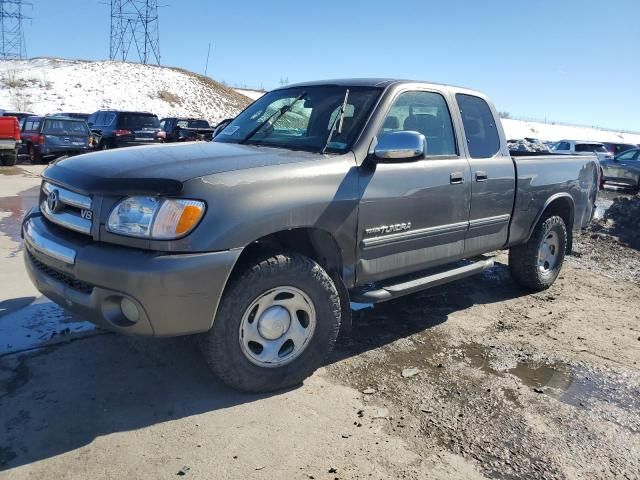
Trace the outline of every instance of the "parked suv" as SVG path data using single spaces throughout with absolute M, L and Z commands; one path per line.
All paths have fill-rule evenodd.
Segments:
M 73 155 L 87 152 L 90 148 L 90 133 L 85 120 L 61 117 L 46 117 L 34 116 L 26 118 L 22 129 L 21 138 L 31 163 L 39 163 L 43 161 L 66 155 Z
M 160 124 L 157 116 L 148 112 L 139 112 L 108 110 L 101 110 L 92 114 L 87 121 L 91 130 L 97 134 L 98 138 L 97 148 L 103 150 L 114 148 L 142 145 L 157 143 L 161 141 L 159 134 L 160 130 Z
M 613 159 L 613 155 L 607 150 L 603 143 L 590 141 L 566 140 L 561 140 L 554 145 L 551 153 L 569 155 L 596 155 L 600 161 Z

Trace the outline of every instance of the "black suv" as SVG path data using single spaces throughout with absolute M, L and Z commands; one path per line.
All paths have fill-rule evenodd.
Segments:
M 92 114 L 87 121 L 91 130 L 98 136 L 97 148 L 103 150 L 115 148 L 158 143 L 163 139 L 159 136 L 160 128 L 158 117 L 152 113 L 109 110 L 101 110 Z

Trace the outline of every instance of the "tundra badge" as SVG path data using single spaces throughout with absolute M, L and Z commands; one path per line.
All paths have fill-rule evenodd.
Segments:
M 377 234 L 384 234 L 395 233 L 410 230 L 411 228 L 411 222 L 405 222 L 407 223 L 402 223 L 390 225 L 384 225 L 375 227 L 367 228 L 364 233 L 368 235 Z

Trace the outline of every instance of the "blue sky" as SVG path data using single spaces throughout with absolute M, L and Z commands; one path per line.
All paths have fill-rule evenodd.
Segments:
M 450 83 L 482 90 L 493 98 L 497 108 L 517 116 L 543 118 L 640 131 L 640 0 L 452 0 L 444 1 L 408 0 L 355 2 L 347 0 L 297 1 L 251 1 L 161 0 L 160 21 L 162 63 L 203 73 L 209 41 L 214 45 L 208 75 L 232 84 L 274 88 L 282 77 L 292 82 L 339 77 L 400 77 Z M 33 0 L 32 21 L 25 26 L 28 55 L 91 59 L 109 58 L 109 0 Z

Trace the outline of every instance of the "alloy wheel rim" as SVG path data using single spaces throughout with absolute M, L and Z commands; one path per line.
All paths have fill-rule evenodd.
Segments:
M 313 303 L 307 294 L 297 288 L 288 286 L 282 286 L 267 291 L 259 295 L 244 312 L 239 329 L 239 340 L 242 351 L 248 360 L 259 366 L 270 368 L 282 366 L 298 358 L 308 345 L 313 335 L 316 325 L 316 313 Z
M 554 269 L 558 262 L 560 246 L 560 240 L 559 235 L 555 232 L 549 232 L 541 242 L 538 253 L 538 268 L 543 273 L 547 273 L 553 269 Z

